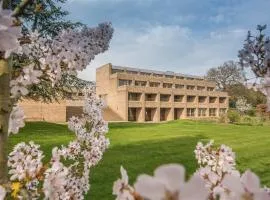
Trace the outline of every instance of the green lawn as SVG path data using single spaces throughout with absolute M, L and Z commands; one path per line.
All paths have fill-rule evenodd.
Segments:
M 238 169 L 243 170 L 249 168 L 256 172 L 260 176 L 263 183 L 270 186 L 270 126 L 251 126 L 218 124 L 210 122 L 182 121 L 174 121 L 168 123 L 154 124 L 116 123 L 110 124 L 110 131 L 108 135 L 110 139 L 111 143 L 110 149 L 106 152 L 104 158 L 100 164 L 91 171 L 91 189 L 86 199 L 101 200 L 114 199 L 112 195 L 112 185 L 119 175 L 119 168 L 121 164 L 127 169 L 132 183 L 138 174 L 143 173 L 150 173 L 159 165 L 165 163 L 182 163 L 186 168 L 189 175 L 194 172 L 197 167 L 193 151 L 198 141 L 207 141 L 214 138 L 216 144 L 225 144 L 231 146 L 237 154 L 237 159 Z M 40 144 L 42 149 L 46 155 L 46 160 L 48 160 L 53 146 L 55 146 L 68 143 L 75 136 L 69 131 L 65 125 L 54 124 L 39 122 L 28 123 L 22 130 L 20 134 L 11 136 L 10 141 L 10 147 L 20 141 L 27 141 L 32 140 Z

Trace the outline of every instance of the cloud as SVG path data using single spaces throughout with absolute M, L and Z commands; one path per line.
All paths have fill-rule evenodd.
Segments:
M 195 37 L 191 29 L 175 25 L 156 25 L 146 27 L 139 30 L 128 28 L 115 28 L 115 33 L 109 50 L 103 54 L 97 56 L 96 58 L 85 71 L 80 73 L 81 78 L 89 80 L 95 80 L 95 69 L 103 64 L 110 63 L 118 65 L 143 68 L 166 71 L 166 70 L 197 75 L 204 75 L 209 68 L 217 66 L 228 60 L 237 59 L 237 51 L 241 48 L 242 42 L 245 38 L 246 30 L 242 29 L 226 30 L 212 32 L 204 37 Z
M 238 50 L 242 48 L 243 41 L 248 30 L 255 30 L 257 24 L 264 24 L 270 21 L 269 9 L 270 5 L 270 0 L 230 0 L 226 1 L 214 0 L 206 0 L 198 2 L 198 0 L 181 1 L 177 0 L 69 0 L 64 6 L 71 14 L 69 18 L 75 21 L 79 21 L 88 25 L 92 26 L 104 21 L 111 21 L 116 30 L 109 50 L 103 54 L 97 56 L 96 58 L 85 71 L 80 73 L 80 77 L 89 80 L 95 80 L 95 68 L 104 64 L 110 62 L 116 65 L 120 65 L 186 73 L 198 75 L 203 75 L 211 67 L 217 66 L 228 60 L 237 60 L 237 56 Z

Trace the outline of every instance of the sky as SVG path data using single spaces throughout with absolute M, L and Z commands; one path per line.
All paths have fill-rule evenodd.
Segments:
M 104 53 L 97 56 L 79 76 L 86 80 L 95 80 L 95 69 L 100 66 L 110 62 L 114 65 L 174 72 L 204 76 L 209 68 L 218 66 L 229 60 L 233 60 L 238 61 L 237 55 L 243 44 L 248 30 L 250 30 L 255 33 L 257 24 L 266 24 L 270 26 L 270 16 L 269 12 L 270 0 L 69 0 L 64 5 L 64 9 L 70 12 L 69 19 L 81 22 L 90 26 L 95 26 L 99 23 L 106 21 L 110 21 L 114 28 L 114 34 L 110 44 L 109 50 Z

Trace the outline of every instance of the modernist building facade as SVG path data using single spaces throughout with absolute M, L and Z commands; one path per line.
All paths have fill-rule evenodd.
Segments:
M 109 63 L 96 69 L 96 86 L 97 94 L 105 100 L 107 108 L 104 112 L 104 118 L 109 121 L 135 121 L 142 122 L 149 121 L 158 122 L 178 119 L 218 117 L 222 114 L 227 112 L 228 106 L 228 94 L 225 92 L 216 91 L 214 82 L 208 81 L 201 77 L 181 74 L 180 73 L 156 71 L 125 67 L 115 66 Z

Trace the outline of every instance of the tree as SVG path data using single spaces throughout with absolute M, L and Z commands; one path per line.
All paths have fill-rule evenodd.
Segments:
M 267 99 L 268 109 L 270 112 L 270 38 L 265 36 L 264 31 L 265 30 L 267 26 L 265 25 L 258 25 L 257 28 L 258 32 L 257 36 L 252 35 L 250 31 L 248 31 L 247 37 L 244 43 L 243 47 L 239 52 L 238 56 L 240 60 L 240 63 L 243 68 L 245 67 L 250 68 L 257 77 L 265 79 L 264 80 L 264 84 L 265 90 L 267 94 Z
M 208 70 L 207 75 L 206 74 L 207 79 L 215 82 L 218 88 L 218 89 L 226 91 L 229 86 L 236 84 L 241 83 L 244 81 L 244 77 L 240 66 L 236 63 L 233 61 L 227 61 L 222 65 L 216 68 L 212 68 Z
M 61 31 L 55 35 L 43 34 L 46 32 L 31 31 L 21 34 L 22 30 L 20 20 L 20 16 L 26 13 L 29 9 L 37 7 L 41 1 L 24 0 L 19 2 L 13 12 L 10 10 L 2 10 L 2 3 L 7 6 L 9 1 L 0 1 L 0 99 L 0 192 L 2 192 L 4 187 L 9 187 L 8 191 L 12 191 L 13 198 L 31 199 L 39 197 L 40 180 L 44 182 L 43 187 L 45 199 L 81 199 L 89 188 L 89 168 L 97 164 L 109 144 L 105 136 L 107 129 L 107 123 L 102 119 L 101 109 L 103 106 L 102 102 L 96 98 L 94 90 L 90 88 L 86 90 L 86 101 L 83 118 L 72 118 L 68 127 L 76 133 L 76 139 L 67 146 L 53 149 L 51 162 L 46 166 L 41 163 L 43 155 L 39 148 L 39 146 L 31 142 L 29 144 L 21 143 L 15 146 L 13 151 L 7 158 L 7 149 L 8 135 L 14 133 L 18 132 L 20 127 L 24 125 L 23 121 L 24 117 L 23 111 L 15 103 L 23 97 L 27 97 L 35 99 L 35 95 L 29 95 L 37 85 L 41 85 L 45 83 L 44 88 L 52 88 L 58 85 L 62 80 L 69 81 L 65 76 L 70 77 L 75 75 L 78 70 L 83 70 L 94 58 L 94 56 L 107 50 L 112 36 L 113 30 L 110 23 L 103 23 L 94 28 L 89 28 L 85 26 L 74 29 L 69 28 Z M 10 179 L 11 183 L 7 185 L 8 179 L 8 166 L 11 174 Z M 45 95 L 41 93 L 36 93 L 41 96 Z
M 243 97 L 239 97 L 236 102 L 236 108 L 242 115 L 246 113 L 248 111 L 252 109 L 252 105 L 247 103 L 247 100 Z
M 234 85 L 228 86 L 227 90 L 228 94 L 230 97 L 230 103 L 229 101 L 230 107 L 235 108 L 236 106 L 236 102 L 238 98 L 245 97 L 248 103 L 255 107 L 259 104 L 265 104 L 266 102 L 266 96 L 260 91 L 255 91 L 255 90 L 251 88 L 249 89 L 244 85 L 240 83 Z

